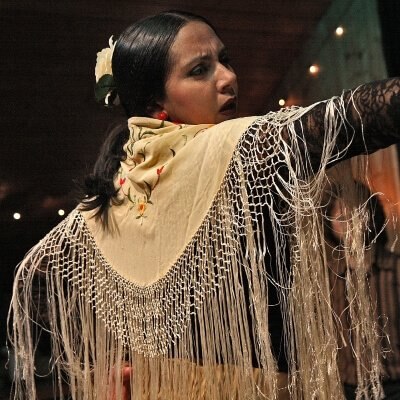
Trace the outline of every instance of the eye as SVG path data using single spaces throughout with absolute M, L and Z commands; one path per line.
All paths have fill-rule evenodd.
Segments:
M 192 76 L 201 76 L 207 73 L 208 69 L 208 67 L 207 66 L 203 64 L 200 64 L 196 66 L 191 70 L 190 69 L 189 75 Z
M 225 66 L 229 68 L 231 68 L 231 60 L 229 56 L 228 55 L 227 51 L 225 49 L 220 53 L 219 58 L 219 62 Z
M 226 54 L 222 54 L 224 55 L 221 55 L 219 59 L 220 63 L 226 66 L 230 66 L 231 65 L 231 61 L 230 57 Z

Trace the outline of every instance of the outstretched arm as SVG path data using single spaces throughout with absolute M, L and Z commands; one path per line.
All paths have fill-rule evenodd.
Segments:
M 326 101 L 317 104 L 296 123 L 296 131 L 302 131 L 305 139 L 307 150 L 313 169 L 317 168 L 320 163 L 327 128 L 326 114 L 334 107 L 336 113 L 340 114 L 344 117 L 338 131 L 336 142 L 336 149 L 331 156 L 339 158 L 331 163 L 361 154 L 368 154 L 400 141 L 400 78 L 394 78 L 361 85 L 357 89 L 345 91 L 342 96 Z
M 269 113 L 255 121 L 243 136 L 239 149 L 250 168 L 250 175 L 247 179 L 252 182 L 259 173 L 259 180 L 265 175 L 267 168 L 269 179 L 262 185 L 272 185 L 287 182 L 290 177 L 294 179 L 307 179 L 322 169 L 329 168 L 338 162 L 360 154 L 368 154 L 400 141 L 400 78 L 394 78 L 362 85 L 355 89 L 346 91 L 340 96 L 316 103 L 308 107 L 292 107 Z

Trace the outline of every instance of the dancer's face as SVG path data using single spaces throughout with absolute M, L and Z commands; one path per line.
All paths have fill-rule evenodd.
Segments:
M 170 51 L 171 70 L 167 78 L 165 90 L 166 95 L 163 101 L 157 103 L 168 114 L 169 120 L 191 124 L 209 123 L 214 124 L 236 117 L 238 88 L 236 75 L 230 65 L 226 50 L 222 42 L 208 25 L 202 22 L 191 21 L 179 31 Z

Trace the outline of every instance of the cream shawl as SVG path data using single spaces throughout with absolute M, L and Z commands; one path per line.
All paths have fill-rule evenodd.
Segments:
M 125 146 L 126 156 L 115 180 L 120 202 L 111 206 L 109 212 L 110 229 L 106 230 L 88 213 L 75 210 L 31 250 L 19 267 L 16 277 L 12 307 L 13 321 L 12 339 L 16 354 L 15 399 L 35 399 L 34 358 L 37 330 L 43 327 L 51 333 L 55 391 L 62 396 L 65 378 L 73 399 L 98 400 L 120 399 L 122 395 L 122 368 L 131 366 L 130 389 L 133 400 L 172 399 L 281 399 L 285 398 L 330 400 L 343 398 L 337 367 L 337 325 L 331 308 L 321 211 L 321 194 L 327 182 L 325 171 L 328 163 L 342 155 L 337 153 L 335 142 L 345 116 L 344 105 L 337 99 L 326 104 L 325 135 L 320 168 L 315 172 L 300 147 L 306 136 L 296 121 L 313 107 L 288 109 L 257 118 L 253 117 L 229 121 L 215 126 L 188 126 L 135 117 L 128 121 L 131 136 Z M 357 330 L 355 350 L 358 363 L 360 393 L 372 393 L 375 399 L 380 397 L 378 350 L 375 329 L 368 317 L 369 304 L 363 266 L 363 245 L 360 239 L 350 250 L 360 266 L 357 277 L 349 278 L 357 293 L 352 322 Z M 278 371 L 272 354 L 268 329 L 268 279 L 279 289 L 286 330 L 286 346 L 290 372 L 288 382 Z M 46 289 L 48 322 L 39 320 L 31 284 L 39 274 Z M 267 234 L 275 244 L 279 274 L 272 278 L 265 257 L 268 253 Z M 356 226 L 354 238 L 362 237 L 361 209 L 348 218 Z M 290 270 L 283 255 L 289 241 L 291 249 Z M 265 209 L 272 223 L 272 232 L 265 232 Z M 261 368 L 253 369 L 254 358 Z

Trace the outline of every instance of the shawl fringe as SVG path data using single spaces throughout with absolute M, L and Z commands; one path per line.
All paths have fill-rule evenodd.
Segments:
M 12 328 L 10 338 L 15 349 L 15 399 L 36 399 L 34 355 L 42 329 L 51 333 L 52 367 L 56 394 L 61 398 L 86 399 L 106 400 L 123 396 L 123 367 L 131 366 L 130 388 L 132 399 L 284 399 L 343 399 L 337 364 L 338 337 L 341 327 L 332 309 L 324 234 L 322 193 L 328 182 L 326 167 L 340 155 L 335 154 L 335 140 L 346 119 L 344 105 L 340 98 L 327 103 L 325 143 L 319 169 L 315 173 L 295 122 L 310 109 L 293 108 L 261 117 L 244 133 L 237 146 L 223 182 L 201 227 L 165 276 L 150 286 L 142 287 L 121 277 L 104 258 L 91 235 L 79 210 L 75 210 L 27 254 L 17 271 L 11 308 Z M 354 341 L 351 345 L 357 362 L 358 380 L 358 398 L 381 398 L 378 330 L 371 317 L 373 309 L 369 298 L 364 259 L 364 209 L 353 205 L 347 218 L 351 233 L 346 243 L 347 252 L 357 265 L 347 277 L 347 284 Z M 284 383 L 272 353 L 268 327 L 268 282 L 278 288 L 285 326 L 285 335 L 290 380 Z M 278 267 L 278 276 L 271 275 L 265 261 L 269 251 L 266 234 L 272 235 Z M 39 299 L 33 290 L 37 277 L 44 288 L 45 301 Z M 286 265 L 285 249 L 289 244 L 291 249 L 290 266 Z M 265 232 L 267 213 L 272 222 L 272 232 Z M 343 181 L 342 185 L 347 191 L 353 183 Z M 38 303 L 47 305 L 43 314 Z M 260 369 L 253 369 L 254 357 Z

